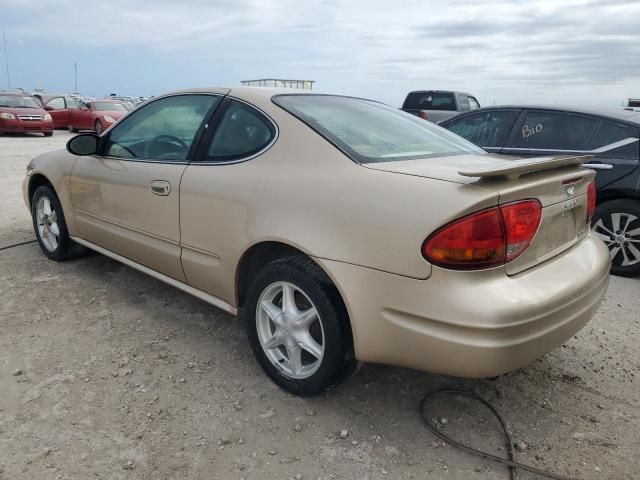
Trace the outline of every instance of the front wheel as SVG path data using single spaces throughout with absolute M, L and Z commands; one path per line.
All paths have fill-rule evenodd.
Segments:
M 68 259 L 82 254 L 86 249 L 72 241 L 69 237 L 63 211 L 57 196 L 51 188 L 43 185 L 37 188 L 32 197 L 31 207 L 34 232 L 43 253 L 51 260 L 60 261 Z
M 53 131 L 47 131 L 42 134 L 46 137 L 51 137 L 53 135 Z
M 240 312 L 245 325 L 251 347 L 261 367 L 274 382 L 289 393 L 305 396 L 316 395 L 333 385 L 340 383 L 353 371 L 356 364 L 350 325 L 346 309 L 336 288 L 320 268 L 310 258 L 294 257 L 271 263 L 264 268 L 251 285 L 245 303 Z
M 630 199 L 620 199 L 606 202 L 600 205 L 596 209 L 593 221 L 592 229 L 605 243 L 609 249 L 612 262 L 611 273 L 620 276 L 633 276 L 640 275 L 640 202 Z
M 71 125 L 68 125 L 68 129 L 71 133 L 75 133 L 78 132 L 78 129 L 75 127 Z

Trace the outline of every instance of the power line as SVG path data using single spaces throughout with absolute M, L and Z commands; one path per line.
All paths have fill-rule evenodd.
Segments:
M 6 68 L 7 82 L 8 86 L 8 90 L 11 91 L 11 86 L 9 68 L 8 56 L 7 51 L 7 47 L 6 32 L 3 32 L 4 48 L 5 64 Z

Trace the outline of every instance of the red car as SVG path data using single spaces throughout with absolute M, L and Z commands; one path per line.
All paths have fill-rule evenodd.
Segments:
M 79 108 L 70 110 L 69 123 L 69 130 L 73 132 L 80 130 L 94 130 L 97 134 L 101 134 L 104 130 L 108 128 L 129 111 L 122 102 L 111 100 L 97 100 L 88 102 Z
M 0 93 L 0 136 L 7 132 L 25 133 L 30 132 L 40 132 L 47 136 L 53 135 L 54 124 L 51 115 L 44 110 L 35 98 L 21 93 Z
M 64 94 L 37 94 L 35 95 L 52 117 L 54 122 L 55 128 L 67 128 L 70 123 L 70 119 L 72 112 L 80 106 L 80 102 L 77 99 Z

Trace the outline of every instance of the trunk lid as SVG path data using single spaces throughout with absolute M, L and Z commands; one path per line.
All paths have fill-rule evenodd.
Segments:
M 442 180 L 490 190 L 498 194 L 498 205 L 525 199 L 538 199 L 542 206 L 542 216 L 539 228 L 528 249 L 520 256 L 505 266 L 507 275 L 514 275 L 546 261 L 578 243 L 589 234 L 589 227 L 586 220 L 588 207 L 587 186 L 596 177 L 593 171 L 581 168 L 581 164 L 590 157 L 544 157 L 523 160 L 511 157 L 487 155 L 473 156 L 469 155 L 406 161 L 368 164 L 364 167 L 395 173 Z

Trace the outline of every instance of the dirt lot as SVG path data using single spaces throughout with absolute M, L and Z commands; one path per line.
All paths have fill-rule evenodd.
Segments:
M 409 478 L 508 479 L 505 468 L 473 458 L 439 442 L 421 426 L 417 405 L 426 392 L 439 387 L 454 386 L 477 390 L 503 413 L 516 440 L 527 443 L 518 460 L 585 479 L 630 479 L 640 477 L 640 279 L 613 278 L 606 300 L 595 318 L 577 337 L 529 367 L 494 380 L 462 380 L 389 367 L 366 365 L 346 385 L 319 398 L 303 399 L 284 394 L 263 375 L 251 354 L 241 327 L 235 319 L 198 300 L 98 254 L 65 263 L 48 262 L 34 243 L 0 252 L 0 479 L 329 479 L 404 479 Z M 23 204 L 19 185 L 30 157 L 63 146 L 70 135 L 59 131 L 52 137 L 0 137 L 0 247 L 33 238 L 29 216 Z M 446 431 L 491 451 L 504 454 L 494 421 L 465 402 L 442 402 L 434 416 L 447 418 Z

